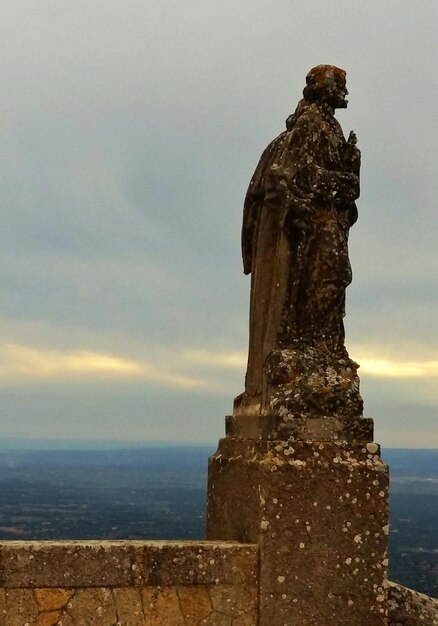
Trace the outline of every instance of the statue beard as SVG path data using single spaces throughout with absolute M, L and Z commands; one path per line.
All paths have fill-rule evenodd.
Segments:
M 335 109 L 347 108 L 348 104 L 348 100 L 346 98 L 344 94 L 334 94 L 327 98 L 327 103 Z

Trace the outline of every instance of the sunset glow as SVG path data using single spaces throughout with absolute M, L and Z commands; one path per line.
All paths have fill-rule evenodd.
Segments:
M 64 352 L 13 344 L 6 344 L 0 348 L 0 356 L 2 364 L 0 368 L 0 381 L 8 382 L 20 379 L 55 379 L 64 380 L 69 376 L 79 377 L 83 376 L 110 377 L 135 377 L 148 380 L 160 385 L 179 388 L 194 388 L 203 386 L 203 382 L 190 377 L 173 373 L 154 364 L 134 360 L 103 353 L 83 350 Z

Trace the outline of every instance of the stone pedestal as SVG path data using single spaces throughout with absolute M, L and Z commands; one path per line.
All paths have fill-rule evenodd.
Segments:
M 271 430 L 258 431 L 253 417 L 234 416 L 226 421 L 229 435 L 220 441 L 218 451 L 210 458 L 209 469 L 207 535 L 209 539 L 258 543 L 260 548 L 260 626 L 383 626 L 387 624 L 387 596 L 388 470 L 381 460 L 379 446 L 370 441 L 370 420 L 359 419 L 355 431 L 362 440 L 335 439 L 342 431 L 342 424 L 324 422 L 325 438 L 316 422 L 307 429 L 307 439 L 279 431 L 276 418 L 262 418 L 264 425 L 271 423 Z

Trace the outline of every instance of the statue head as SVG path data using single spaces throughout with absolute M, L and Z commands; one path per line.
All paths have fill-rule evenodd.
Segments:
M 346 88 L 346 73 L 343 69 L 330 65 L 318 65 L 310 70 L 306 77 L 306 86 L 303 91 L 304 99 L 310 102 L 325 102 L 330 105 L 333 109 L 340 108 L 346 108 L 348 103 L 345 96 L 349 93 Z

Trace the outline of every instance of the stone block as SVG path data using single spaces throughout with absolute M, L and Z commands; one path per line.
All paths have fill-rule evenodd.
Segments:
M 36 620 L 39 613 L 39 608 L 32 590 L 28 589 L 9 589 L 5 595 L 5 603 L 3 613 L 0 617 L 0 622 L 1 626 L 22 626 L 27 623 L 30 624 L 36 624 Z
M 78 542 L 11 542 L 0 542 L 0 585 L 7 588 L 16 587 L 54 587 L 58 588 L 119 586 L 136 584 L 136 564 L 140 547 L 136 542 L 106 542 L 102 541 Z
M 41 610 L 46 611 L 51 611 L 65 607 L 70 600 L 72 595 L 72 591 L 67 591 L 63 589 L 50 588 L 48 589 L 35 589 L 35 597 Z
M 140 589 L 135 587 L 126 587 L 124 588 L 114 588 L 113 593 L 116 615 L 117 613 L 118 621 L 122 624 L 129 624 L 129 626 L 143 626 L 144 622 L 144 618 L 142 601 Z
M 382 626 L 387 624 L 387 592 L 386 588 L 388 515 L 387 510 L 388 473 L 378 454 L 378 444 L 347 444 L 343 442 L 311 442 L 287 440 L 269 441 L 226 438 L 221 441 L 217 453 L 210 459 L 207 533 L 209 539 L 229 539 L 260 544 L 260 626 L 315 626 L 325 624 L 340 626 Z
M 258 547 L 254 546 L 247 546 L 208 542 L 158 542 L 150 542 L 143 552 L 142 570 L 145 584 L 155 586 L 170 586 L 222 584 L 229 585 L 247 583 L 253 584 L 257 578 Z M 234 566 L 230 567 L 230 557 L 233 561 Z
M 147 587 L 142 590 L 142 596 L 147 626 L 167 626 L 170 624 L 177 626 L 184 626 L 184 618 L 181 609 L 177 589 L 172 587 L 165 588 L 157 587 Z

